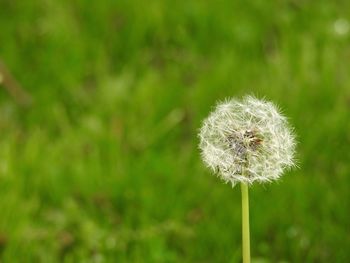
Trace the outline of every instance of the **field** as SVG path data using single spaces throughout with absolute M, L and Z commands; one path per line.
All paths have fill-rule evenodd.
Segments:
M 252 263 L 297 262 L 348 262 L 350 255 L 350 73 L 350 1 L 170 1 L 132 1 L 128 0 L 108 1 L 0 0 L 0 60 L 28 96 L 18 95 L 0 72 L 0 262 L 151 262 L 241 262 L 241 224 L 240 189 L 223 183 L 205 167 L 199 155 L 197 134 L 203 120 L 219 100 L 251 94 L 273 101 L 279 105 L 294 127 L 298 138 L 297 156 L 299 168 L 289 171 L 277 182 L 265 185 L 254 185 L 250 190 Z

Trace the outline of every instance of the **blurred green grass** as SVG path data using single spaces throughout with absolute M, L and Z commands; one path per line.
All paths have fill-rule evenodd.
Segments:
M 269 185 L 255 185 L 251 191 L 251 231 L 253 262 L 346 262 L 349 257 L 350 165 L 349 145 L 350 141 L 350 60 L 349 3 L 345 1 L 250 1 L 149 1 L 58 1 L 48 0 L 24 1 L 2 0 L 0 4 L 0 58 L 26 90 L 32 95 L 34 103 L 28 108 L 21 107 L 4 89 L 0 88 L 0 262 L 240 262 L 240 196 L 238 187 L 232 189 L 210 174 L 199 158 L 196 135 L 202 119 L 207 115 L 217 100 L 249 93 L 275 101 L 289 118 L 298 136 L 298 158 L 300 168 L 287 173 L 280 182 Z

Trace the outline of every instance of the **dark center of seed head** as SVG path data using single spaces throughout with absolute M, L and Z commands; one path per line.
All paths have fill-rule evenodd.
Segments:
M 256 151 L 263 141 L 263 140 L 260 135 L 259 137 L 256 132 L 251 130 L 247 130 L 242 134 L 235 133 L 228 136 L 227 139 L 229 146 L 237 156 L 244 160 L 247 158 L 247 151 L 249 150 Z

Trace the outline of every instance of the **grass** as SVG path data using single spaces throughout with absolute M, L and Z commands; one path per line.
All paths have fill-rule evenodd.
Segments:
M 298 156 L 300 168 L 287 173 L 280 182 L 269 185 L 255 185 L 250 193 L 252 263 L 275 262 L 345 262 L 349 257 L 350 238 L 348 234 L 350 171 L 349 156 L 350 64 L 349 3 L 342 1 L 301 2 L 297 1 L 234 1 L 205 2 L 193 1 L 42 1 L 5 1 L 0 2 L 0 58 L 26 90 L 32 95 L 34 102 L 29 108 L 22 108 L 4 89 L 0 89 L 0 262 L 241 262 L 240 187 L 232 189 L 210 174 L 199 158 L 196 135 L 201 122 L 218 99 L 252 93 L 276 102 L 290 119 L 298 135 Z

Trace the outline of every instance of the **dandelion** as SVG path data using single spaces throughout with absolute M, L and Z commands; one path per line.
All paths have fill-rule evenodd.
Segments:
M 243 262 L 250 262 L 249 233 L 249 213 L 248 186 L 254 182 L 270 182 L 278 179 L 286 169 L 294 166 L 295 138 L 292 130 L 289 126 L 287 120 L 279 111 L 273 103 L 250 96 L 246 96 L 241 100 L 234 99 L 228 100 L 218 104 L 215 109 L 203 123 L 199 134 L 200 142 L 199 146 L 203 160 L 209 168 L 226 182 L 230 182 L 234 187 L 237 183 L 241 183 L 242 198 Z

